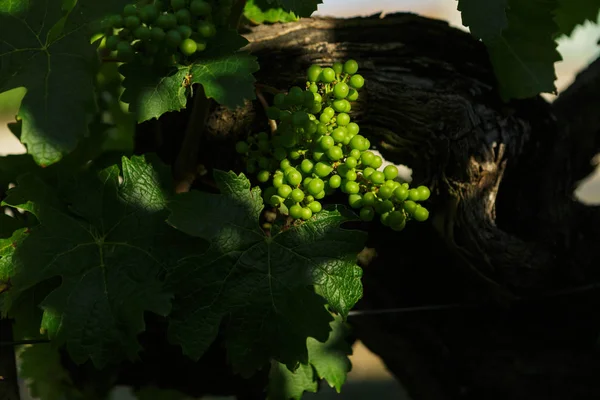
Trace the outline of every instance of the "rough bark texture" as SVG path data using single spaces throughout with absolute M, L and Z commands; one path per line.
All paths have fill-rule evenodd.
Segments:
M 465 304 L 453 310 L 384 316 L 364 315 L 351 318 L 358 337 L 380 356 L 416 400 L 469 399 L 596 399 L 600 397 L 600 358 L 595 348 L 600 327 L 599 306 L 600 219 L 598 208 L 581 205 L 573 199 L 573 188 L 591 170 L 590 158 L 600 147 L 599 61 L 595 62 L 553 106 L 538 98 L 502 104 L 496 90 L 496 83 L 483 45 L 468 35 L 441 22 L 407 14 L 345 20 L 316 19 L 283 25 L 257 27 L 248 32 L 249 49 L 258 57 L 262 68 L 257 75 L 258 82 L 280 89 L 303 84 L 303 72 L 312 63 L 327 63 L 351 57 L 358 60 L 367 83 L 354 110 L 362 131 L 388 160 L 411 166 L 415 184 L 427 184 L 432 190 L 430 223 L 412 225 L 399 234 L 373 224 L 369 244 L 379 255 L 365 267 L 365 296 L 359 307 L 364 310 L 453 303 Z M 267 129 L 267 120 L 258 102 L 232 112 L 215 106 L 200 157 L 208 167 L 228 168 L 235 166 L 232 142 L 252 129 Z M 175 153 L 162 155 L 171 159 Z

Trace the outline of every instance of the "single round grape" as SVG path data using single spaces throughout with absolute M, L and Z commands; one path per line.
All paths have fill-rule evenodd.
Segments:
M 361 208 L 363 205 L 363 196 L 359 194 L 349 194 L 348 199 L 348 204 L 353 208 Z
M 398 175 L 398 170 L 396 166 L 392 165 L 387 165 L 383 170 L 386 180 L 391 180 L 395 179 Z
M 328 176 L 333 170 L 333 168 L 329 165 L 323 162 L 318 162 L 314 167 L 314 173 L 318 176 L 322 178 Z M 331 147 L 334 148 L 336 147 Z
M 359 184 L 357 182 L 353 181 L 346 181 L 344 185 L 344 191 L 349 194 L 355 194 L 359 192 L 360 188 Z
M 349 181 L 355 181 L 357 178 L 357 173 L 353 170 L 348 170 L 348 171 L 345 176 L 345 179 Z
M 289 214 L 292 218 L 297 219 L 301 219 L 303 214 L 303 209 L 300 205 L 296 204 L 289 208 Z
M 421 206 L 418 206 L 414 211 L 412 214 L 413 218 L 417 221 L 422 222 L 428 219 L 429 215 L 429 211 L 425 208 Z
M 310 82 L 318 82 L 320 76 L 322 71 L 322 69 L 319 65 L 313 64 L 307 70 L 307 77 Z
M 350 88 L 348 95 L 346 98 L 348 101 L 354 102 L 352 101 L 357 101 L 359 97 L 359 94 L 357 90 L 352 88 Z
M 301 155 L 300 152 L 299 152 L 295 150 L 291 150 L 288 154 L 288 158 L 294 160 L 295 160 L 299 159 Z
M 419 192 L 418 190 L 413 188 L 408 191 L 409 196 L 408 197 L 410 200 L 415 201 L 415 202 L 420 200 Z
M 346 109 L 346 100 L 344 99 L 337 99 L 332 103 L 332 107 L 334 110 L 335 111 L 339 113 L 348 111 Z
M 294 169 L 286 175 L 287 180 L 289 184 L 295 186 L 299 185 L 302 181 L 303 178 L 301 173 Z
M 185 8 L 187 4 L 186 0 L 172 0 L 170 1 L 171 7 L 175 10 L 179 10 Z
M 153 27 L 150 31 L 151 35 L 151 40 L 155 42 L 161 42 L 165 37 L 165 33 L 163 29 L 159 27 Z
M 350 122 L 350 116 L 346 113 L 341 113 L 337 115 L 336 120 L 336 121 L 339 126 L 347 126 Z
M 151 23 L 155 21 L 158 16 L 158 11 L 156 7 L 154 5 L 150 4 L 145 6 L 140 10 L 139 15 L 141 20 L 146 23 Z
M 302 104 L 304 100 L 304 94 L 303 90 L 299 87 L 298 86 L 294 86 L 289 89 L 288 94 L 286 97 L 286 102 L 291 105 L 295 105 L 298 106 Z
M 190 5 L 189 8 L 192 14 L 196 16 L 206 16 L 210 14 L 212 10 L 212 8 L 210 4 L 203 0 L 193 0 Z
M 338 82 L 334 87 L 333 90 L 334 97 L 337 99 L 342 99 L 346 98 L 349 92 L 349 87 L 346 83 L 342 82 Z
M 372 206 L 376 203 L 377 199 L 374 193 L 372 192 L 366 192 L 363 196 L 363 205 L 368 206 Z
M 393 193 L 394 192 L 392 188 L 388 186 L 381 186 L 378 193 L 379 195 L 382 199 L 386 200 L 392 197 Z
M 292 123 L 294 126 L 299 128 L 305 126 L 309 121 L 309 117 L 307 113 L 303 111 L 297 111 L 292 114 Z
M 157 25 L 165 30 L 174 29 L 177 25 L 177 20 L 174 14 L 169 13 L 167 14 L 161 14 L 157 19 L 156 23 Z
M 207 45 L 207 43 L 205 41 L 201 40 L 196 40 L 197 45 L 198 49 L 197 51 L 204 51 L 206 49 Z
M 332 68 L 337 75 L 341 74 L 343 71 L 343 64 L 339 62 L 335 62 L 332 66 Z
M 151 35 L 150 29 L 148 27 L 144 26 L 139 26 L 134 32 L 134 36 L 139 39 L 143 41 L 146 41 L 150 39 Z
M 324 124 L 328 124 L 330 122 L 331 118 L 332 117 L 328 117 L 330 116 L 324 113 L 320 113 L 322 114 L 319 117 L 319 121 Z
M 316 197 L 324 188 L 324 182 L 319 178 L 315 178 L 310 181 L 306 188 L 309 194 L 310 194 Z
M 341 99 L 343 100 L 339 100 L 342 104 L 343 110 L 339 111 L 349 113 L 351 110 L 351 106 L 350 102 L 346 99 Z
M 350 78 L 349 83 L 350 86 L 355 89 L 359 89 L 363 87 L 364 83 L 364 78 L 359 74 L 355 74 Z
M 315 83 L 311 83 L 311 85 L 309 87 L 309 91 L 311 91 L 313 93 L 317 93 L 318 91 L 318 87 Z
M 305 187 L 308 185 L 313 178 L 309 176 L 310 177 L 305 177 L 302 183 Z
M 277 194 L 283 198 L 288 198 L 292 191 L 292 189 L 289 185 L 285 184 L 283 184 L 277 188 Z
M 379 208 L 381 212 L 380 211 L 381 214 L 391 212 L 394 208 L 394 204 L 389 200 L 385 200 L 380 203 L 379 204 Z
M 377 169 L 382 166 L 383 162 L 382 158 L 379 156 L 375 156 L 373 160 L 370 165 L 372 167 L 376 169 Z
M 346 166 L 351 169 L 356 167 L 358 163 L 357 159 L 351 156 L 350 156 L 346 158 L 345 163 Z
M 293 201 L 298 202 L 300 202 L 305 199 L 303 198 L 305 197 L 304 193 L 301 189 L 295 188 L 297 189 L 293 189 L 290 196 Z
M 270 175 L 269 171 L 263 170 L 257 174 L 257 180 L 262 183 L 264 183 L 268 181 L 270 177 Z
M 340 176 L 338 175 L 334 175 L 330 177 L 329 182 L 329 186 L 334 189 L 340 188 L 342 180 Z
M 364 144 L 365 138 L 361 135 L 357 135 L 353 136 L 349 144 L 351 148 L 351 149 L 355 149 L 361 151 L 364 149 L 365 143 Z
M 132 15 L 125 17 L 124 23 L 125 27 L 131 30 L 135 30 L 136 28 L 140 26 L 140 20 L 137 16 L 133 15 Z
M 358 70 L 358 64 L 355 60 L 351 59 L 349 59 L 344 63 L 343 67 L 343 71 L 347 74 L 351 75 L 355 74 Z
M 277 188 L 281 187 L 284 183 L 284 179 L 283 175 L 275 175 L 273 178 L 272 182 L 274 187 Z
M 327 132 L 327 125 L 321 122 L 317 126 L 317 133 L 320 135 L 325 135 Z
M 338 146 L 333 146 L 327 150 L 327 155 L 329 159 L 333 161 L 337 161 L 343 158 L 343 150 Z
M 306 174 L 308 174 L 312 172 L 314 167 L 314 163 L 310 160 L 309 159 L 305 159 L 301 162 L 300 167 L 301 171 Z
M 177 47 L 181 44 L 183 39 L 182 38 L 180 33 L 176 30 L 171 30 L 166 33 L 165 41 L 167 45 L 173 48 Z
M 310 136 L 309 137 L 313 135 L 316 131 L 317 133 L 318 126 L 318 122 L 316 121 L 311 121 L 305 128 L 305 133 Z
M 119 45 L 120 39 L 118 36 L 109 36 L 106 40 L 106 48 L 107 48 L 112 51 L 115 51 L 117 48 L 118 43 Z
M 323 189 L 322 191 L 315 195 L 314 196 L 315 199 L 319 200 L 324 198 L 326 194 L 326 193 Z
M 320 76 L 320 80 L 325 83 L 330 83 L 334 81 L 335 79 L 335 72 L 332 68 L 328 67 L 323 69 Z
M 302 207 L 301 217 L 303 220 L 307 220 L 311 218 L 313 214 L 312 210 L 310 208 L 306 207 L 304 207 L 303 209 Z
M 124 6 L 123 11 L 123 15 L 127 17 L 128 16 L 135 16 L 137 13 L 137 7 L 133 4 L 128 4 Z
M 403 208 L 412 216 L 417 208 L 418 206 L 418 204 L 411 200 L 405 200 L 404 203 Z
M 214 24 L 210 22 L 206 21 L 201 21 L 198 25 L 198 33 L 202 36 L 206 38 L 208 38 L 212 37 L 216 35 L 216 28 Z
M 327 108 L 323 109 L 322 114 L 326 114 L 331 118 L 333 118 L 335 114 L 335 110 L 331 107 L 325 107 Z
M 317 213 L 321 211 L 322 210 L 322 206 L 320 202 L 318 201 L 313 201 L 309 203 L 308 203 L 307 207 L 314 213 Z
M 284 171 L 291 166 L 291 164 L 289 160 L 285 158 L 281 160 L 279 166 L 280 164 L 280 169 Z
M 387 181 L 386 179 L 385 185 L 393 189 L 394 190 L 401 185 L 400 183 L 393 180 L 388 179 Z M 385 176 L 385 172 L 384 170 L 384 174 Z
M 401 231 L 405 228 L 406 224 L 406 219 L 405 221 L 398 225 L 392 225 L 390 224 L 391 229 L 393 229 L 395 231 Z
M 117 58 L 123 62 L 127 62 L 132 61 L 135 54 L 133 48 L 128 42 L 124 41 L 120 41 L 117 45 Z
M 383 172 L 375 170 L 370 176 L 369 178 L 372 182 L 376 184 L 380 184 L 384 182 L 385 181 L 385 177 L 383 173 Z
M 290 111 L 286 110 L 282 110 L 279 117 L 279 120 L 281 120 L 281 122 L 286 122 L 284 123 L 291 122 L 292 113 Z M 283 129 L 279 129 L 282 131 L 283 131 Z
M 275 207 L 282 203 L 283 203 L 284 199 L 276 195 L 274 195 L 270 197 L 269 202 L 273 207 Z
M 326 151 L 332 147 L 333 147 L 335 143 L 334 139 L 330 136 L 323 136 L 319 142 L 320 148 L 325 151 Z
M 315 98 L 315 93 L 314 93 L 309 90 L 310 91 L 304 91 L 303 94 L 304 97 L 303 104 L 306 107 L 310 107 L 316 101 Z
M 319 161 L 325 158 L 325 153 L 323 152 L 318 152 L 314 151 L 313 154 L 312 159 L 315 161 Z
M 280 109 L 274 106 L 270 106 L 266 111 L 267 117 L 272 120 L 275 120 L 279 118 L 279 115 L 281 111 Z
M 177 21 L 179 25 L 190 25 L 192 21 L 192 16 L 189 10 L 187 9 L 180 9 L 176 11 L 175 16 Z
M 394 211 L 389 214 L 387 221 L 390 227 L 397 227 L 404 224 L 406 219 L 405 214 L 401 211 Z
M 195 41 L 189 38 L 187 38 L 181 42 L 179 46 L 181 51 L 184 55 L 189 56 L 193 54 L 197 51 L 197 45 Z
M 349 156 L 354 158 L 358 161 L 359 157 L 360 159 L 361 154 L 360 150 L 356 149 L 352 149 L 349 154 Z
M 374 160 L 375 159 L 375 155 L 371 152 L 369 151 L 367 151 L 361 154 L 361 161 L 364 167 L 365 166 L 370 166 Z M 352 147 L 352 140 L 350 144 Z
M 420 201 L 426 201 L 430 196 L 430 191 L 428 187 L 422 185 L 418 187 L 417 188 L 417 189 L 419 196 Z
M 318 93 L 314 93 L 313 96 L 313 101 L 319 103 L 321 103 L 323 101 L 322 96 Z
M 120 15 L 114 15 L 109 18 L 109 23 L 114 29 L 118 29 L 123 27 L 124 22 L 124 18 Z
M 374 168 L 368 167 L 363 170 L 363 176 L 368 179 L 375 170 Z
M 370 207 L 366 206 L 368 207 L 363 207 L 360 212 L 360 218 L 364 221 L 372 221 L 375 215 L 375 213 L 372 207 Z

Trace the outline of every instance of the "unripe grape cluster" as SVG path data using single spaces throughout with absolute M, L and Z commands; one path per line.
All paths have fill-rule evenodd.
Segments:
M 212 6 L 207 0 L 172 0 L 158 1 L 154 0 L 149 4 L 137 6 L 133 4 L 129 4 L 124 7 L 122 14 L 112 16 L 105 21 L 107 30 L 105 46 L 111 51 L 115 51 L 117 59 L 124 62 L 131 62 L 137 55 L 147 64 L 152 64 L 157 57 L 172 61 L 174 56 L 178 58 L 190 57 L 205 50 L 207 46 L 207 40 L 216 34 L 216 28 L 212 20 Z
M 353 122 L 349 113 L 364 84 L 364 79 L 358 72 L 358 63 L 354 60 L 349 60 L 344 63 L 334 63 L 332 67 L 323 68 L 315 64 L 308 68 L 306 88 L 292 87 L 287 94 L 281 93 L 274 96 L 274 105 L 267 109 L 268 118 L 277 121 L 277 130 L 270 135 L 263 131 L 235 144 L 236 151 L 245 156 L 247 173 L 256 174 L 257 180 L 264 185 L 263 196 L 266 203 L 278 208 L 295 219 L 307 220 L 322 210 L 321 199 L 339 190 L 346 194 L 350 206 L 358 211 L 362 220 L 371 221 L 377 216 L 383 224 L 397 231 L 404 229 L 407 220 L 426 221 L 429 215 L 428 210 L 418 203 L 428 199 L 431 191 L 425 186 L 410 188 L 408 184 L 396 181 L 399 169 L 391 164 L 382 169 L 383 159 L 369 150 L 371 145 L 368 139 L 361 135 L 359 125 Z

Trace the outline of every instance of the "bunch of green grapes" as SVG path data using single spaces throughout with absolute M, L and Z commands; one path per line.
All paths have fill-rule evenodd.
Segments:
M 116 52 L 117 59 L 124 62 L 131 62 L 136 56 L 140 56 L 147 64 L 152 64 L 157 57 L 172 62 L 174 54 L 177 58 L 190 57 L 205 50 L 207 46 L 207 40 L 216 34 L 216 28 L 212 20 L 212 6 L 207 0 L 176 0 L 158 1 L 154 0 L 149 4 L 137 6 L 133 4 L 129 4 L 124 7 L 122 14 L 110 17 L 107 21 L 106 49 Z
M 407 220 L 426 221 L 429 215 L 428 210 L 418 203 L 428 199 L 431 191 L 425 186 L 410 188 L 408 184 L 396 181 L 399 169 L 391 164 L 382 169 L 383 159 L 370 151 L 370 141 L 359 133 L 360 127 L 350 117 L 352 102 L 358 100 L 359 90 L 364 86 L 364 79 L 358 72 L 358 63 L 354 60 L 349 60 L 344 63 L 334 63 L 332 67 L 322 68 L 315 64 L 308 68 L 306 88 L 292 87 L 287 94 L 279 93 L 274 98 L 274 105 L 267 110 L 268 117 L 277 121 L 277 129 L 272 135 L 262 132 L 236 144 L 236 151 L 245 156 L 247 172 L 255 174 L 258 181 L 265 186 L 263 193 L 265 202 L 282 210 L 294 219 L 308 220 L 322 209 L 321 199 L 339 190 L 348 195 L 348 202 L 351 207 L 358 210 L 361 218 L 366 221 L 372 221 L 377 215 L 383 224 L 397 231 L 404 229 Z

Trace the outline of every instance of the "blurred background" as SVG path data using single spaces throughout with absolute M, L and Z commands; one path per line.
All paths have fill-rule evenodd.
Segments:
M 317 394 L 306 394 L 305 399 L 312 400 L 338 399 L 343 400 L 374 399 L 384 400 L 388 399 L 405 400 L 409 399 L 399 383 L 397 383 L 385 368 L 378 357 L 368 351 L 361 343 L 357 342 L 354 347 L 354 353 L 352 357 L 353 369 L 349 376 L 349 380 L 340 396 L 333 390 L 327 387 Z M 379 13 L 410 12 L 429 17 L 448 21 L 450 25 L 464 30 L 455 0 L 324 0 L 315 15 L 341 17 L 365 16 Z M 600 26 L 588 22 L 583 26 L 576 29 L 570 38 L 562 38 L 559 42 L 559 50 L 564 60 L 555 65 L 558 79 L 556 83 L 559 93 L 571 83 L 577 73 L 600 55 L 600 47 L 597 43 L 600 38 Z M 0 95 L 0 155 L 23 153 L 25 149 L 6 127 L 6 123 L 13 120 L 24 91 L 17 89 Z M 595 173 L 582 182 L 575 193 L 581 202 L 600 204 L 600 168 Z M 132 398 L 128 390 L 123 387 L 115 391 L 113 400 L 127 400 Z M 543 95 L 547 100 L 552 101 L 555 96 Z M 24 391 L 23 399 L 30 399 Z M 600 162 L 600 157 L 595 158 Z

